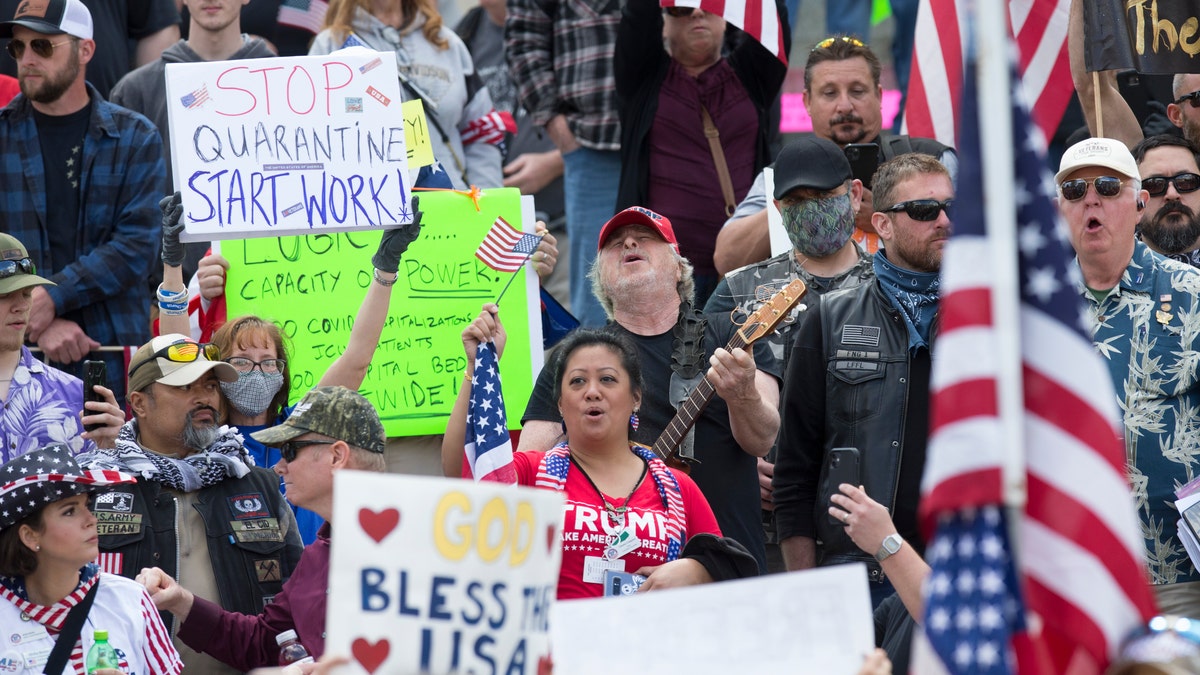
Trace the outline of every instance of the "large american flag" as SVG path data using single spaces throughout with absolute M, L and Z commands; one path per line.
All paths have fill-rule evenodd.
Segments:
M 1120 640 L 1155 612 L 1143 563 L 1143 547 L 1127 482 L 1113 387 L 1086 331 L 1076 266 L 1051 202 L 1052 186 L 1041 152 L 1043 143 L 1023 106 L 1013 105 L 1012 145 L 1014 149 L 1019 302 L 1017 325 L 1001 326 L 994 321 L 999 265 L 984 214 L 985 203 L 975 78 L 970 71 L 964 90 L 959 182 L 952 237 L 946 246 L 942 270 L 941 328 L 932 377 L 932 422 L 922 501 L 923 525 L 935 530 L 929 549 L 932 572 L 926 588 L 926 634 L 942 663 L 917 662 L 913 672 L 939 672 L 939 666 L 956 673 L 1013 672 L 1014 665 L 1024 673 L 1100 673 L 1113 656 Z M 1024 406 L 1017 438 L 1006 437 L 1000 416 L 998 386 L 1002 377 L 1019 377 Z M 1027 497 L 1024 508 L 1004 511 L 1003 476 L 1006 454 L 1022 447 Z M 996 357 L 1004 341 L 1020 344 L 1021 373 L 1006 371 Z M 1019 536 L 1018 560 L 1007 543 L 1010 531 Z M 1019 522 L 1009 531 L 1005 513 Z
M 782 22 L 774 0 L 661 0 L 661 7 L 698 7 L 708 13 L 720 16 L 730 23 L 736 26 L 758 41 L 784 63 L 788 63 L 788 56 L 785 51 Z
M 516 272 L 536 249 L 541 238 L 532 234 L 524 234 L 516 230 L 502 217 L 497 217 L 475 253 L 476 257 L 493 269 L 504 272 Z
M 965 35 L 965 7 L 968 2 L 985 0 L 928 0 L 920 3 L 904 122 L 905 133 L 915 136 L 932 138 L 951 146 L 958 147 L 955 112 L 961 108 Z M 1047 139 L 1053 135 L 1074 92 L 1069 66 L 1066 41 L 1069 0 L 1007 0 L 1010 20 L 1019 51 L 1019 61 L 1027 100 L 1032 101 L 1032 117 Z
M 465 456 L 464 475 L 475 480 L 515 484 L 517 480 L 513 459 L 511 440 L 508 432 L 497 359 L 492 342 L 485 342 L 478 345 L 473 374 L 473 383 L 469 403 L 464 452 Z

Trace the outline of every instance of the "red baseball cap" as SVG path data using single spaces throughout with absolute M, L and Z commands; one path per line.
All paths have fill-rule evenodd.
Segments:
M 607 239 L 619 228 L 628 225 L 644 225 L 658 233 L 664 241 L 672 245 L 673 248 L 678 254 L 679 250 L 678 243 L 669 219 L 651 210 L 635 205 L 616 214 L 603 226 L 599 236 L 598 250 L 602 249 Z

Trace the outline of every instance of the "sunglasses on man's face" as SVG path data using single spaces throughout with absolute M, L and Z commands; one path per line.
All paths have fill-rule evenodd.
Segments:
M 0 280 L 9 278 L 18 274 L 27 274 L 32 275 L 36 274 L 36 268 L 33 262 L 30 258 L 26 257 L 18 260 L 0 260 Z
M 1162 176 L 1156 176 L 1147 178 L 1142 181 L 1142 187 L 1153 197 L 1161 196 L 1166 193 L 1169 184 L 1173 184 L 1178 194 L 1185 194 L 1193 192 L 1200 188 L 1200 174 L 1185 172 L 1168 177 Z
M 676 18 L 684 18 L 692 16 L 699 8 L 694 7 L 674 6 L 664 8 L 665 13 L 670 16 Z
M 887 209 L 883 209 L 883 212 L 898 212 L 902 211 L 912 219 L 918 221 L 927 222 L 936 220 L 942 210 L 947 210 L 955 200 L 949 199 L 942 201 L 931 199 L 918 199 L 895 204 Z
M 1179 105 L 1186 101 L 1189 103 L 1192 108 L 1200 108 L 1200 89 L 1184 95 L 1178 98 L 1173 102 L 1177 105 Z
M 1110 176 L 1102 176 L 1090 179 L 1074 179 L 1065 181 L 1060 184 L 1060 192 L 1063 198 L 1069 201 L 1078 201 L 1086 196 L 1089 185 L 1094 185 L 1097 193 L 1102 197 L 1109 198 L 1117 196 L 1121 191 L 1124 185 L 1124 181 L 1118 178 Z
M 202 344 L 191 341 L 180 341 L 167 346 L 157 351 L 149 358 L 139 363 L 129 372 L 128 377 L 132 378 L 133 374 L 140 368 L 148 363 L 154 362 L 160 357 L 176 363 L 190 363 L 199 359 L 203 355 L 208 361 L 218 361 L 220 353 L 218 346 L 212 343 Z
M 337 441 L 313 440 L 290 440 L 282 443 L 279 446 L 281 458 L 289 463 L 295 462 L 299 451 L 306 447 L 314 445 L 330 445 Z
M 70 43 L 74 39 L 69 39 L 54 43 L 45 38 L 35 38 L 28 43 L 30 47 L 37 56 L 44 59 L 49 59 L 53 54 L 56 47 Z M 10 40 L 7 46 L 7 51 L 15 60 L 19 60 L 24 56 L 26 45 L 24 41 L 15 38 Z

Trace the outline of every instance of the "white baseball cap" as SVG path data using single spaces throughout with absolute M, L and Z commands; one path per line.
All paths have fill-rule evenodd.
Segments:
M 1140 180 L 1140 174 L 1135 159 L 1125 144 L 1115 139 L 1103 138 L 1090 138 L 1079 142 L 1067 149 L 1060 162 L 1060 168 L 1055 177 L 1055 183 L 1061 183 L 1065 177 L 1078 169 L 1086 167 L 1102 167 L 1111 169 L 1126 177 Z

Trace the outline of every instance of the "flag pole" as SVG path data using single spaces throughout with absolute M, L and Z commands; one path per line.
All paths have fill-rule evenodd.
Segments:
M 973 4 L 978 64 L 980 127 L 989 131 L 981 135 L 981 160 L 985 200 L 984 211 L 989 233 L 989 245 L 996 261 L 992 301 L 995 326 L 1020 326 L 1016 210 L 1011 94 L 1011 54 L 1015 47 L 1010 37 L 1008 3 L 991 0 L 976 0 Z M 1026 500 L 1025 455 L 1022 419 L 1024 408 L 1019 330 L 998 331 L 997 358 L 998 412 L 1006 451 L 1002 468 L 1004 504 L 1011 510 L 1023 510 Z M 1010 524 L 1015 526 L 1019 520 L 1014 518 Z

